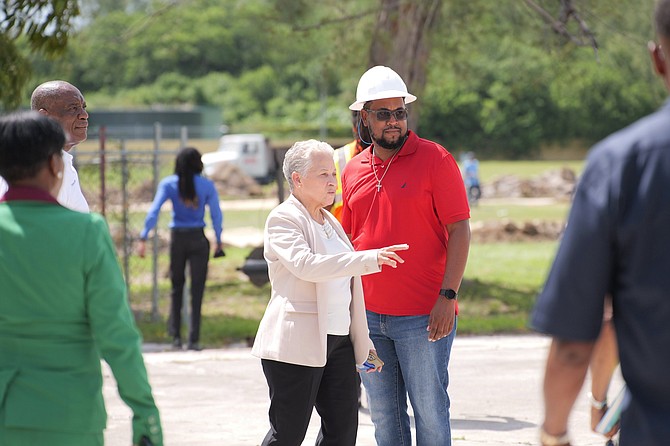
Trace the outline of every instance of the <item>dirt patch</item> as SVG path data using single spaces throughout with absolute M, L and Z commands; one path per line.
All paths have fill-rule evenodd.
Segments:
M 241 197 L 258 197 L 262 196 L 262 189 L 259 184 L 236 165 L 229 163 L 222 163 L 217 166 L 215 171 L 210 177 L 215 184 L 220 197 L 228 196 Z
M 558 239 L 564 227 L 564 222 L 557 221 L 543 220 L 528 221 L 519 223 L 509 220 L 502 220 L 498 221 L 476 222 L 471 224 L 472 242 L 479 243 L 514 242 L 525 241 L 549 241 Z
M 577 182 L 577 177 L 574 171 L 566 167 L 558 169 L 550 170 L 530 179 L 523 179 L 513 175 L 503 175 L 495 178 L 491 181 L 482 185 L 482 198 L 519 198 L 542 197 L 549 197 L 560 200 L 569 200 L 573 193 Z
M 570 201 L 577 183 L 577 176 L 573 170 L 565 168 L 550 170 L 530 179 L 523 179 L 513 175 L 504 175 L 482 185 L 482 201 L 489 200 L 500 200 L 513 201 L 515 205 L 543 206 L 558 201 Z M 560 236 L 565 225 L 565 221 L 539 220 L 517 222 L 505 219 L 494 221 L 478 222 L 471 224 L 472 241 L 480 243 L 557 240 Z

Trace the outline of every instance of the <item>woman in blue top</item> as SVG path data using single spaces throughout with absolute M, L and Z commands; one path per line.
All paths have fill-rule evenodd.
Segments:
M 144 228 L 140 234 L 139 255 L 145 257 L 145 242 L 149 233 L 155 227 L 163 203 L 170 199 L 173 205 L 172 220 L 169 225 L 171 231 L 170 254 L 170 274 L 172 283 L 170 316 L 168 322 L 168 332 L 173 338 L 173 346 L 181 349 L 181 314 L 186 262 L 190 264 L 191 278 L 191 321 L 188 342 L 188 350 L 200 350 L 199 341 L 201 307 L 208 267 L 210 244 L 204 233 L 205 222 L 204 217 L 206 204 L 209 208 L 211 219 L 216 238 L 216 250 L 221 252 L 222 214 L 220 209 L 218 195 L 213 182 L 201 176 L 203 168 L 200 152 L 196 148 L 189 147 L 181 150 L 176 157 L 175 174 L 164 178 L 160 183 L 155 197 L 146 217 Z

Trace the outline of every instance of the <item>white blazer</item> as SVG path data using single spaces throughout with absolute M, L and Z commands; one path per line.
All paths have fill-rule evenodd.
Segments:
M 327 358 L 327 305 L 322 282 L 337 278 L 352 276 L 352 299 L 350 305 L 351 322 L 349 335 L 353 344 L 356 363 L 361 364 L 367 359 L 368 353 L 374 346 L 369 337 L 362 286 L 360 275 L 375 273 L 382 269 L 377 263 L 378 249 L 355 252 L 339 222 L 327 211 L 322 212 L 340 238 L 350 247 L 351 252 L 325 256 L 325 247 L 319 235 L 314 233 L 309 212 L 292 194 L 287 200 L 271 211 L 267 219 L 264 232 L 264 255 L 267 262 L 272 290 L 271 297 L 259 327 L 251 353 L 260 358 L 313 367 L 325 366 Z

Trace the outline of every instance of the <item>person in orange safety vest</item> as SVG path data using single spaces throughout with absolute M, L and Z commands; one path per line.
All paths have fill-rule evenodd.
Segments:
M 347 162 L 363 150 L 370 146 L 371 142 L 367 127 L 360 124 L 360 111 L 352 111 L 352 133 L 355 139 L 347 144 L 335 150 L 334 155 L 334 161 L 336 169 L 337 188 L 334 203 L 329 207 L 325 207 L 340 221 L 343 202 L 342 201 L 342 191 L 341 174 Z

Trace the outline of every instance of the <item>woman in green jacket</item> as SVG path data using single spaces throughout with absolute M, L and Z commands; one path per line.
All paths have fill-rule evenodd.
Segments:
M 159 413 L 154 402 L 141 352 L 141 341 L 128 304 L 125 285 L 106 223 L 100 215 L 75 212 L 60 206 L 55 198 L 62 182 L 63 164 L 60 152 L 65 142 L 65 133 L 57 122 L 36 112 L 14 114 L 0 118 L 0 175 L 9 183 L 9 189 L 0 200 L 0 446 L 47 445 L 54 446 L 103 445 L 106 419 L 102 390 L 101 358 L 109 364 L 116 380 L 120 395 L 133 412 L 133 444 L 163 445 Z

